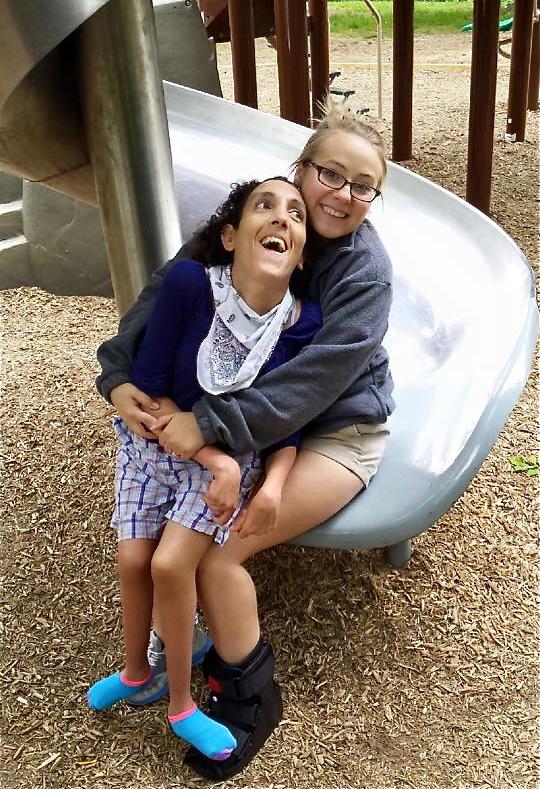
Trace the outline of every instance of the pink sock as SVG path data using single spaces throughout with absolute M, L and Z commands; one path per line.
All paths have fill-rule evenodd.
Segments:
M 188 717 L 196 711 L 197 705 L 193 702 L 192 706 L 185 710 L 172 716 L 168 716 L 169 723 L 176 723 Z
M 151 677 L 152 673 L 151 667 L 148 674 L 144 679 L 135 681 L 133 680 L 128 680 L 125 676 L 123 670 L 120 675 L 121 682 L 125 685 L 129 687 L 139 687 L 147 683 Z

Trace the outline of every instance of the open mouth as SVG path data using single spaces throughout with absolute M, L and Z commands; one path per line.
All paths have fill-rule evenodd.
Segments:
M 329 206 L 322 204 L 320 204 L 321 209 L 323 210 L 325 214 L 334 218 L 346 218 L 347 214 L 332 208 Z
M 265 236 L 260 242 L 263 247 L 268 250 L 276 252 L 282 254 L 287 251 L 288 247 L 286 241 L 280 237 L 276 236 Z

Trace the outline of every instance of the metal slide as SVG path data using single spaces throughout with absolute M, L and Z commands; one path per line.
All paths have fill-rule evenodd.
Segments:
M 297 541 L 305 545 L 346 548 L 390 547 L 389 558 L 396 567 L 405 563 L 410 551 L 410 538 L 432 525 L 464 491 L 498 436 L 527 379 L 538 330 L 538 317 L 531 270 L 516 244 L 490 219 L 447 191 L 395 165 L 390 165 L 383 200 L 374 206 L 372 217 L 392 257 L 395 273 L 395 297 L 386 341 L 395 382 L 396 413 L 390 418 L 391 438 L 379 471 L 366 492 L 335 517 Z M 287 172 L 310 132 L 305 128 L 207 94 L 165 82 L 165 91 L 174 173 L 183 237 L 187 237 L 199 221 L 207 217 L 227 192 L 232 181 Z M 46 118 L 45 103 L 35 106 L 41 129 L 28 129 L 28 118 L 17 130 L 24 139 L 2 136 L 7 117 L 15 123 L 24 116 L 17 111 L 15 85 L 32 79 L 31 69 L 45 56 L 56 79 L 61 76 L 53 48 L 104 2 L 50 0 L 40 22 L 45 29 L 55 7 L 80 9 L 70 20 L 52 26 L 48 43 L 40 48 L 31 37 L 15 36 L 14 14 L 36 13 L 46 5 L 25 0 L 0 0 L 0 23 L 11 25 L 8 50 L 11 66 L 0 81 L 0 166 L 10 169 L 9 144 L 19 158 L 12 169 L 36 180 L 54 181 L 56 188 L 70 168 L 87 168 L 86 148 L 74 123 L 64 124 L 68 104 L 50 89 L 47 94 L 58 115 Z M 47 140 L 53 130 L 76 141 L 67 152 Z M 45 67 L 36 72 L 42 88 L 50 86 Z
M 421 177 L 391 163 L 382 201 L 373 205 L 371 216 L 394 262 L 395 296 L 385 345 L 390 353 L 397 407 L 390 420 L 391 437 L 378 473 L 362 496 L 328 522 L 297 540 L 299 544 L 326 547 L 361 548 L 396 546 L 391 554 L 397 565 L 405 561 L 410 547 L 406 541 L 435 522 L 463 492 L 493 445 L 527 379 L 538 330 L 538 317 L 531 269 L 519 248 L 498 225 L 461 199 Z M 183 236 L 187 238 L 199 221 L 207 217 L 235 180 L 288 172 L 310 131 L 270 115 L 165 82 L 165 94 Z

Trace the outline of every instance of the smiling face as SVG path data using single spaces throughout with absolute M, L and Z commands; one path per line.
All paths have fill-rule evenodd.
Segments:
M 247 198 L 238 227 L 227 224 L 220 235 L 225 249 L 234 252 L 232 275 L 235 286 L 241 294 L 244 284 L 255 278 L 259 284 L 266 283 L 271 290 L 286 290 L 291 275 L 295 268 L 302 265 L 303 251 L 306 238 L 306 206 L 299 191 L 293 184 L 278 180 L 268 180 L 258 185 Z
M 354 231 L 364 219 L 371 204 L 352 198 L 348 184 L 339 190 L 334 190 L 319 182 L 316 168 L 306 164 L 300 164 L 296 170 L 295 181 L 301 189 L 313 227 L 320 236 L 329 239 L 337 238 Z M 366 183 L 370 186 L 377 187 L 381 184 L 384 176 L 381 160 L 375 148 L 370 142 L 351 132 L 336 130 L 324 139 L 313 155 L 313 161 L 317 164 L 331 169 L 343 176 L 349 181 Z

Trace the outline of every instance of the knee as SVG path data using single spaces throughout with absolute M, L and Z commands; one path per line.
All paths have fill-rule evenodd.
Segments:
M 198 595 L 203 606 L 207 590 L 210 589 L 215 593 L 221 587 L 227 587 L 234 577 L 240 565 L 226 557 L 221 550 L 217 549 L 208 552 L 203 558 L 198 567 L 196 577 Z
M 173 561 L 173 557 L 165 551 L 161 551 L 158 549 L 154 554 L 151 564 L 151 569 L 152 579 L 155 585 L 158 586 L 169 583 L 172 579 L 177 577 L 179 573 L 178 565 Z
M 150 569 L 151 557 L 137 551 L 128 551 L 126 550 L 118 554 L 118 569 L 121 580 L 128 581 L 137 581 L 150 575 Z

